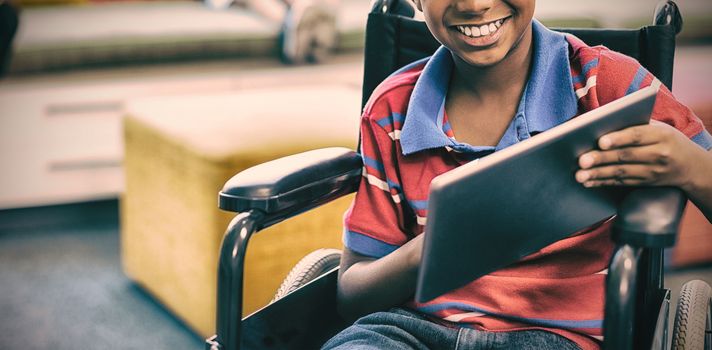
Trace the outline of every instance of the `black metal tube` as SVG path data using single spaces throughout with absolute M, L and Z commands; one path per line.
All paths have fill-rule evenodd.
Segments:
M 606 349 L 632 349 L 634 337 L 634 326 L 636 298 L 637 264 L 640 253 L 640 249 L 624 244 L 617 247 L 611 259 L 606 285 L 606 298 L 604 322 L 604 341 Z
M 708 345 L 712 345 L 712 298 L 708 303 L 708 307 L 707 312 L 705 328 L 705 337 L 704 344 Z
M 657 299 L 660 292 L 663 288 L 663 269 L 663 249 L 655 247 L 654 248 L 640 247 L 640 253 L 638 259 L 638 274 L 637 278 L 638 286 L 637 308 L 644 313 L 637 319 L 648 319 L 653 316 L 646 313 L 653 311 L 657 313 L 658 307 L 650 303 L 658 303 Z
M 242 316 L 244 259 L 248 242 L 252 234 L 259 230 L 260 222 L 264 215 L 258 211 L 250 211 L 238 214 L 229 224 L 222 242 L 218 266 L 216 334 L 213 347 L 217 350 L 236 350 L 240 348 L 240 337 Z
M 649 262 L 649 274 L 647 284 L 650 288 L 663 289 L 664 285 L 664 258 L 663 260 L 664 248 L 651 248 L 648 250 L 650 255 Z

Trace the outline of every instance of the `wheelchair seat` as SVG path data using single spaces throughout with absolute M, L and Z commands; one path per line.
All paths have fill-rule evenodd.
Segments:
M 242 269 L 247 243 L 251 235 L 269 226 L 356 190 L 362 177 L 362 160 L 358 153 L 342 148 L 329 148 L 302 153 L 259 165 L 233 177 L 218 195 L 220 208 L 238 213 L 227 229 L 222 243 L 218 274 L 217 334 L 206 341 L 206 349 L 316 349 L 348 324 L 336 311 L 336 287 L 338 268 L 333 264 L 322 264 L 324 274 L 308 273 L 315 278 L 300 278 L 298 284 L 284 287 L 291 292 L 241 321 Z M 663 249 L 673 245 L 685 201 L 682 191 L 670 188 L 633 189 L 622 201 L 614 229 L 615 248 L 607 279 L 604 330 L 604 347 L 612 349 L 649 348 L 663 349 L 667 346 L 667 327 L 670 293 L 663 285 Z M 432 54 L 440 45 L 432 36 L 423 22 L 413 19 L 414 9 L 408 0 L 375 0 L 367 22 L 362 107 L 380 82 L 402 66 Z M 666 86 L 671 89 L 676 34 L 681 30 L 682 20 L 676 5 L 671 1 L 665 1 L 655 9 L 654 24 L 637 29 L 556 29 L 574 35 L 590 45 L 603 45 L 637 59 Z M 620 286 L 624 284 L 628 286 L 623 293 Z M 310 257 L 316 261 L 322 261 L 320 257 Z

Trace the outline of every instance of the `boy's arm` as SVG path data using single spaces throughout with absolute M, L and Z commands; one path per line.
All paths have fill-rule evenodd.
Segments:
M 579 159 L 580 170 L 576 173 L 576 179 L 587 187 L 613 185 L 656 186 L 673 186 L 681 188 L 692 202 L 698 207 L 710 222 L 712 222 L 712 150 L 705 150 L 675 128 L 664 123 L 654 121 L 648 125 L 632 127 L 605 135 L 599 139 L 599 149 L 583 154 Z
M 391 308 L 407 301 L 414 292 L 422 245 L 422 238 L 414 237 L 409 227 L 413 226 L 414 216 L 407 215 L 408 209 L 398 171 L 398 155 L 400 151 L 393 136 L 398 129 L 396 123 L 401 121 L 394 115 L 388 99 L 378 99 L 373 108 L 367 108 L 361 122 L 361 153 L 364 160 L 364 175 L 351 207 L 344 217 L 344 252 L 342 256 L 337 289 L 337 304 L 340 314 L 350 320 L 366 314 Z
M 351 320 L 370 313 L 391 308 L 405 302 L 414 294 L 422 248 L 423 235 L 419 235 L 384 257 L 376 259 L 359 254 L 345 247 L 341 260 L 338 282 L 337 303 L 340 314 L 346 318 Z

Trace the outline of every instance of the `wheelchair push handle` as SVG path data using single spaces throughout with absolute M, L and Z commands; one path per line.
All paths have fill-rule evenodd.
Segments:
M 669 0 L 664 1 L 660 1 L 657 5 L 654 12 L 653 20 L 653 24 L 658 25 L 672 26 L 675 30 L 675 34 L 679 34 L 683 27 L 683 21 L 678 7 L 676 3 Z
M 631 191 L 625 198 L 619 208 L 619 215 L 614 225 L 613 240 L 620 244 L 629 244 L 634 247 L 647 248 L 664 248 L 674 246 L 679 225 L 686 202 L 686 198 L 680 189 L 674 188 L 643 188 Z

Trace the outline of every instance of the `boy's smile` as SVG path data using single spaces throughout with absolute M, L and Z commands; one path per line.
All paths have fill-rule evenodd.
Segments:
M 502 31 L 499 31 L 511 16 L 507 16 L 494 21 L 472 24 L 467 24 L 451 26 L 451 29 L 454 29 L 460 32 L 466 38 L 462 39 L 469 45 L 477 47 L 483 47 L 491 45 L 495 43 L 500 39 Z
M 531 40 L 531 25 L 535 4 L 535 0 L 416 0 L 416 4 L 423 13 L 427 24 L 431 32 L 439 42 L 448 48 L 463 61 L 474 67 L 486 67 L 496 65 L 517 49 L 521 42 Z

